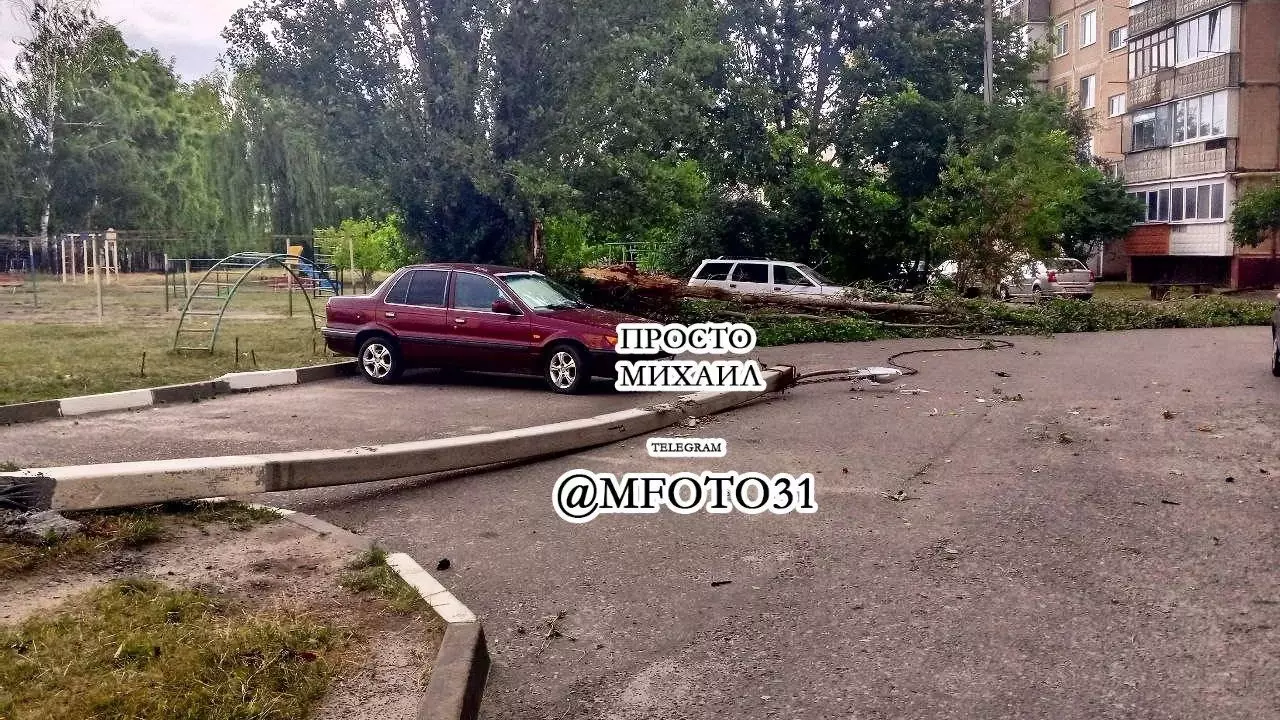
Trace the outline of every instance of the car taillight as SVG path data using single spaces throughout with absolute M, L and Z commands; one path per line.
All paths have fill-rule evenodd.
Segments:
M 1089 279 L 1090 283 L 1095 281 L 1095 276 L 1094 271 L 1090 270 L 1089 271 Z
M 1049 283 L 1055 283 L 1057 280 L 1056 271 L 1048 271 L 1047 279 Z

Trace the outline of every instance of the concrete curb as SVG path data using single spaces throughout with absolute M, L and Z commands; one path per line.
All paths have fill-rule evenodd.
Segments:
M 303 384 L 354 375 L 356 371 L 355 360 L 300 368 L 227 374 L 212 381 L 174 385 L 11 405 L 0 405 L 0 425 L 16 424 L 97 413 L 137 409 L 157 405 L 200 401 L 227 394 Z
M 15 483 L 36 478 L 52 478 L 56 484 L 51 508 L 37 509 L 82 510 L 122 507 L 222 495 L 239 495 L 353 484 L 412 477 L 543 457 L 604 445 L 665 428 L 690 417 L 708 416 L 790 386 L 795 368 L 779 367 L 764 372 L 765 391 L 717 391 L 682 397 L 675 402 L 515 430 L 460 437 L 347 449 L 118 463 L 23 470 L 0 474 L 0 479 Z
M 387 564 L 397 575 L 415 590 L 445 624 L 445 630 L 427 686 L 419 703 L 418 720 L 473 720 L 477 719 L 491 663 L 482 626 L 473 613 L 411 557 L 403 552 L 387 556 Z M 357 550 L 367 550 L 375 545 L 374 541 L 310 515 L 267 505 L 247 503 L 251 507 L 267 510 L 322 536 L 335 539 Z M 228 498 L 212 498 L 209 502 L 224 501 Z

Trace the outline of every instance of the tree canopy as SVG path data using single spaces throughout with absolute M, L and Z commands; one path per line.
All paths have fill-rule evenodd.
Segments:
M 906 261 L 935 260 L 998 236 L 1023 247 L 1058 245 L 1080 254 L 1123 232 L 1133 209 L 1121 187 L 1074 153 L 1084 131 L 1077 114 L 1031 88 L 1029 72 L 1044 54 L 1024 48 L 1013 27 L 997 23 L 995 106 L 982 104 L 982 3 L 872 0 L 346 0 L 254 0 L 227 23 L 225 71 L 187 83 L 156 52 L 132 49 L 81 0 L 41 0 L 33 28 L 77 34 L 77 42 L 30 43 L 15 85 L 0 87 L 19 110 L 0 109 L 0 189 L 0 222 L 18 231 L 39 229 L 45 207 L 51 231 L 110 226 L 163 232 L 207 253 L 258 248 L 269 234 L 300 235 L 360 218 L 397 216 L 407 242 L 432 259 L 530 262 L 531 238 L 539 227 L 552 264 L 588 263 L 620 244 L 642 245 L 663 269 L 680 273 L 711 254 L 772 254 L 808 262 L 843 280 L 882 276 Z

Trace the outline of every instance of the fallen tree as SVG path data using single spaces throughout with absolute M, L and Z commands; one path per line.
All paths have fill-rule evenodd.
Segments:
M 684 298 L 724 301 L 746 306 L 771 307 L 789 311 L 810 310 L 836 312 L 877 313 L 891 313 L 901 315 L 940 315 L 946 312 L 933 306 L 919 303 L 874 301 L 858 297 L 852 290 L 840 295 L 817 295 L 776 292 L 764 294 L 748 294 L 732 293 L 716 287 L 690 287 L 678 279 L 654 273 L 644 273 L 628 266 L 612 266 L 603 268 L 586 268 L 581 271 L 581 276 L 599 292 L 604 292 L 619 298 L 628 297 L 639 304 L 668 303 Z

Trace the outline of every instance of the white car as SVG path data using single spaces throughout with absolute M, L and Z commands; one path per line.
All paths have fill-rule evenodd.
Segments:
M 1038 303 L 1045 297 L 1071 297 L 1087 300 L 1093 297 L 1095 289 L 1095 274 L 1081 261 L 1071 258 L 1052 258 L 1043 260 L 1033 260 L 1022 264 L 1014 273 L 1002 280 L 997 289 L 997 295 L 1001 300 L 1023 299 Z
M 731 293 L 748 294 L 783 294 L 837 296 L 847 292 L 847 287 L 836 284 L 805 264 L 760 258 L 720 258 L 704 260 L 687 284 L 691 287 L 715 287 Z

